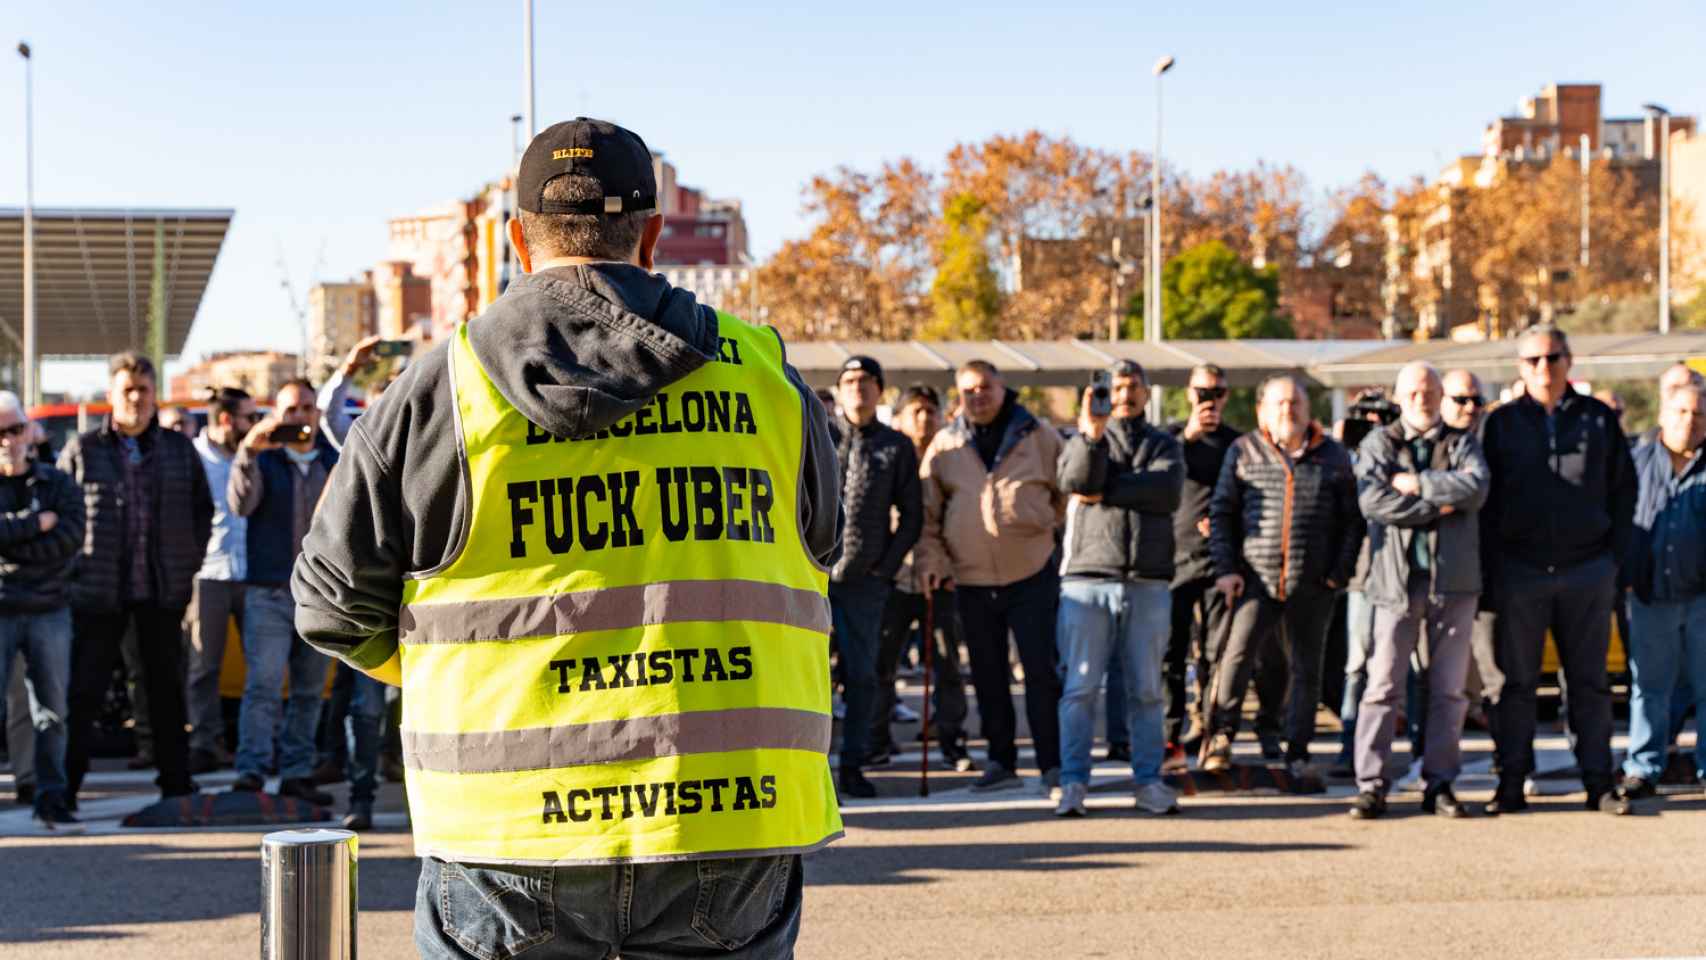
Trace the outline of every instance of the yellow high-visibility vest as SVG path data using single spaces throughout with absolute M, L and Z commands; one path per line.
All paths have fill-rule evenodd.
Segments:
M 803 543 L 796 506 L 803 454 L 804 398 L 786 379 L 781 342 L 774 332 L 719 313 L 720 354 L 618 423 L 585 439 L 555 438 L 523 417 L 495 388 L 461 330 L 449 346 L 457 432 L 465 452 L 467 521 L 455 559 L 406 583 L 399 632 L 404 698 L 402 732 L 416 853 L 461 862 L 544 864 L 635 862 L 804 852 L 838 838 L 842 828 L 827 758 L 831 732 L 826 574 Z

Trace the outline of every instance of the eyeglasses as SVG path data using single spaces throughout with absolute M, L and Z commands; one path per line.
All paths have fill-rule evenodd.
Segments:
M 1478 407 L 1484 405 L 1485 401 L 1483 396 L 1479 394 L 1471 394 L 1473 395 L 1455 396 L 1448 397 L 1455 403 L 1460 406 L 1474 406 Z
M 8 426 L 0 427 L 0 437 L 9 438 L 16 438 L 22 436 L 27 429 L 28 424 L 24 422 L 19 422 Z
M 1527 365 L 1536 367 L 1540 366 L 1543 362 L 1548 365 L 1556 364 L 1566 355 L 1562 352 L 1552 352 L 1546 354 L 1520 357 L 1521 362 Z
M 1228 388 L 1222 387 L 1196 388 L 1191 388 L 1197 402 L 1207 402 L 1219 400 L 1227 396 Z

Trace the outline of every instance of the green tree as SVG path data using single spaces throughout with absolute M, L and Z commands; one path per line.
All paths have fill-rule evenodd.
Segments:
M 990 219 L 983 203 L 971 195 L 962 193 L 951 198 L 946 205 L 937 267 L 931 290 L 933 318 L 925 330 L 930 337 L 945 339 L 986 339 L 995 336 L 1002 300 L 996 275 L 990 261 L 988 242 Z
M 1167 263 L 1162 271 L 1164 336 L 1168 339 L 1290 339 L 1296 336 L 1292 320 L 1279 310 L 1279 266 L 1271 264 L 1259 269 L 1241 260 L 1231 248 L 1219 240 L 1209 240 L 1187 249 Z M 1135 296 L 1125 324 L 1127 337 L 1141 337 L 1142 293 Z

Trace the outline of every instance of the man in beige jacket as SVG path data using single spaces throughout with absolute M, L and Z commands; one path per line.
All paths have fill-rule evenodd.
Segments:
M 1059 434 L 1020 405 L 993 365 L 978 359 L 964 365 L 955 376 L 964 412 L 932 439 L 921 466 L 925 518 L 923 534 L 915 549 L 915 560 L 928 588 L 955 589 L 976 691 L 983 735 L 988 741 L 988 763 L 974 791 L 1017 787 L 1016 716 L 1009 689 L 1007 636 L 1011 631 L 1024 669 L 1026 712 L 1045 791 L 1058 788 L 1060 753 L 1057 709 L 1061 690 L 1055 639 L 1058 578 L 1053 562 L 1056 529 L 1064 515 L 1065 499 L 1056 482 L 1056 464 L 1063 445 Z

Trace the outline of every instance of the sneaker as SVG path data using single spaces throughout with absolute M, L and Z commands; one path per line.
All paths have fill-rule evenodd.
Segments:
M 1225 733 L 1221 732 L 1213 734 L 1209 741 L 1200 765 L 1203 771 L 1213 773 L 1227 772 L 1231 767 L 1231 738 Z
M 1062 786 L 1060 799 L 1054 811 L 1055 816 L 1060 817 L 1074 816 L 1079 817 L 1086 816 L 1088 811 L 1085 802 L 1088 791 L 1087 785 L 1078 783 L 1069 783 Z
M 876 788 L 859 770 L 844 770 L 838 779 L 839 792 L 841 797 L 867 799 L 874 798 L 878 795 Z
M 1051 800 L 1058 801 L 1061 797 L 1060 772 L 1058 768 L 1050 768 L 1042 773 L 1039 779 L 1039 791 L 1045 795 Z
M 1505 781 L 1501 781 L 1492 798 L 1483 807 L 1483 815 L 1488 816 L 1496 816 L 1525 812 L 1529 806 L 1523 785 Z
M 372 811 L 373 804 L 371 800 L 351 801 L 350 812 L 342 819 L 341 826 L 345 829 L 355 831 L 371 830 L 373 826 Z
M 1657 795 L 1656 787 L 1651 781 L 1639 776 L 1625 777 L 1618 789 L 1619 794 L 1631 801 L 1650 798 Z
M 982 774 L 970 787 L 973 791 L 984 792 L 1017 788 L 1023 785 L 1018 775 L 997 761 L 990 760 Z
M 1282 757 L 1284 752 L 1278 734 L 1269 732 L 1259 732 L 1258 737 L 1261 753 L 1264 760 L 1276 760 Z
M 63 804 L 55 801 L 42 804 L 34 811 L 33 821 L 40 829 L 57 834 L 83 834 L 87 828 L 80 820 L 67 810 Z
M 1387 803 L 1385 797 L 1380 793 L 1370 790 L 1366 790 L 1359 793 L 1354 800 L 1349 812 L 1350 818 L 1362 820 L 1374 819 L 1383 815 L 1387 809 Z
M 1531 776 L 1525 776 L 1522 786 L 1522 792 L 1525 797 L 1533 797 L 1542 795 L 1542 792 L 1537 781 Z
M 264 791 L 265 783 L 263 778 L 256 774 L 250 773 L 245 773 L 238 776 L 229 788 L 229 792 L 237 793 L 241 792 L 258 793 Z
M 1166 746 L 1160 770 L 1165 775 L 1181 775 L 1188 772 L 1189 767 L 1187 755 L 1183 746 L 1176 743 L 1171 743 Z
M 1130 763 L 1132 759 L 1132 752 L 1129 743 L 1121 742 L 1110 742 L 1107 748 L 1105 759 L 1108 762 Z
M 940 747 L 940 751 L 943 762 L 958 772 L 968 772 L 976 769 L 976 765 L 962 744 L 957 742 L 943 741 Z
M 1398 790 L 1402 792 L 1418 792 L 1423 790 L 1425 786 L 1422 774 L 1422 762 L 1418 760 L 1411 763 L 1405 775 L 1398 780 L 1394 786 Z
M 1135 792 L 1135 805 L 1138 810 L 1157 815 L 1177 814 L 1180 809 L 1177 802 L 1177 794 L 1173 789 L 1160 782 L 1151 782 L 1138 787 Z
M 920 714 L 902 702 L 897 701 L 891 710 L 890 715 L 891 722 L 904 723 L 913 723 L 921 720 Z
M 324 806 L 332 804 L 334 799 L 332 795 L 318 789 L 310 778 L 292 778 L 282 782 L 277 792 L 280 797 L 293 797 L 315 805 Z
M 1316 770 L 1309 760 L 1301 758 L 1297 758 L 1286 761 L 1285 767 L 1287 774 L 1292 780 L 1299 781 L 1311 779 L 1318 777 Z
M 1469 809 L 1456 798 L 1450 782 L 1443 782 L 1429 786 L 1424 792 L 1421 812 L 1451 819 L 1461 819 L 1470 817 Z
M 1625 795 L 1619 790 L 1615 789 L 1601 793 L 1589 793 L 1586 803 L 1586 809 L 1616 816 L 1626 816 L 1635 811 L 1630 798 Z

